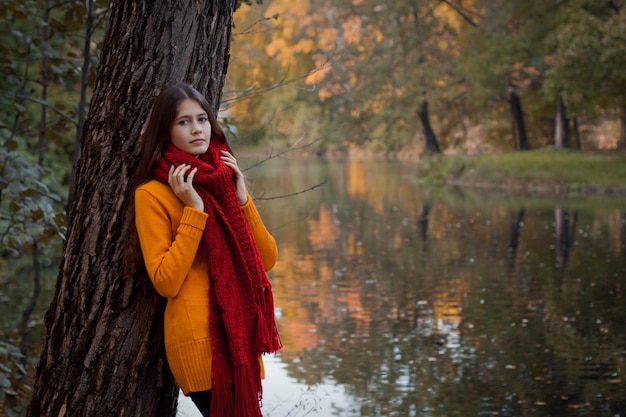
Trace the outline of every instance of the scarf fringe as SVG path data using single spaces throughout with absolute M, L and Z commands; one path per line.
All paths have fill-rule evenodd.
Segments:
M 274 305 L 271 287 L 267 286 L 262 286 L 257 289 L 257 303 L 259 316 L 257 322 L 257 340 L 259 344 L 259 352 L 263 354 L 270 353 L 274 353 L 278 351 L 283 347 L 278 331 L 274 317 Z
M 213 357 L 213 378 L 212 397 L 210 415 L 218 417 L 263 417 L 260 410 L 262 399 L 262 386 L 258 375 L 260 375 L 260 367 L 259 358 L 255 357 L 249 359 L 247 363 L 243 364 L 235 365 L 231 368 L 225 359 L 218 359 Z
M 212 364 L 212 375 L 211 402 L 210 415 L 215 416 L 233 416 L 234 410 L 234 399 L 232 381 L 230 377 L 230 368 L 226 359 L 224 358 L 218 359 L 216 355 L 213 355 Z

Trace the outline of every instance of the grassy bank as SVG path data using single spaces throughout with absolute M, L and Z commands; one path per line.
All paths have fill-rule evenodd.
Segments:
M 443 183 L 453 185 L 505 190 L 509 192 L 562 196 L 567 195 L 612 195 L 622 197 L 626 196 L 626 153 L 586 153 L 570 150 L 565 150 L 548 147 L 536 150 L 472 156 L 458 155 L 439 155 L 426 158 L 420 161 L 419 178 L 424 183 Z

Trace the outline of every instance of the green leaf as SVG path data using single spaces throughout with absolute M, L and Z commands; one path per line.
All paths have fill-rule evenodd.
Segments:
M 18 212 L 22 207 L 19 203 L 14 200 L 13 200 L 9 202 L 9 209 L 14 213 Z
M 37 208 L 36 210 L 31 211 L 30 215 L 30 219 L 34 221 L 36 221 L 40 220 L 44 218 L 44 212 L 41 208 Z
M 11 387 L 11 383 L 10 379 L 5 376 L 4 374 L 0 373 L 0 387 L 4 388 L 8 388 Z M 8 372 L 10 372 L 10 370 L 5 371 Z

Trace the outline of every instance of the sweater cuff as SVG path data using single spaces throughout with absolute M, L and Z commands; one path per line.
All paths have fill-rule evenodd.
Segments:
M 206 226 L 206 222 L 208 218 L 208 214 L 205 212 L 197 210 L 188 206 L 185 206 L 183 212 L 179 226 L 179 232 L 185 233 L 185 234 L 199 239 L 201 237 Z

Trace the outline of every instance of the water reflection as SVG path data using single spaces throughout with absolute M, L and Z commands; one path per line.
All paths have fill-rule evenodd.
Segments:
M 250 173 L 256 189 L 266 196 L 294 192 L 326 179 L 325 188 L 293 197 L 262 202 L 263 214 L 278 239 L 281 258 L 272 276 L 281 316 L 279 323 L 286 347 L 280 358 L 290 378 L 301 384 L 340 384 L 351 406 L 332 416 L 459 416 L 482 415 L 519 416 L 621 416 L 626 408 L 623 375 L 626 347 L 624 220 L 623 202 L 513 200 L 507 197 L 447 190 L 421 190 L 408 165 L 354 161 L 327 163 L 274 160 Z M 271 392 L 271 374 L 266 381 Z

